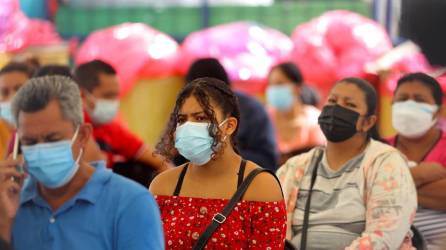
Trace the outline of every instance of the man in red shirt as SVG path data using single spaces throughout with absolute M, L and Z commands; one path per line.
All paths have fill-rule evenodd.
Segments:
M 153 154 L 152 148 L 147 145 L 139 138 L 128 130 L 115 119 L 119 108 L 119 84 L 115 69 L 110 65 L 100 60 L 95 60 L 79 65 L 74 72 L 75 79 L 81 90 L 83 99 L 85 114 L 85 121 L 93 124 L 93 134 L 102 151 L 107 154 L 108 167 L 116 167 L 117 164 L 124 162 L 138 162 L 150 167 L 158 172 L 163 171 L 172 166 L 165 160 L 161 156 Z

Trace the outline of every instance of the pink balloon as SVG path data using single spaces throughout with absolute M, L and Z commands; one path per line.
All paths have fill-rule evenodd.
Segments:
M 355 13 L 342 10 L 328 12 L 317 18 L 298 26 L 294 31 L 292 35 L 292 39 L 294 46 L 291 58 L 301 69 L 306 81 L 320 89 L 324 97 L 327 94 L 334 82 L 345 77 L 361 77 L 365 76 L 364 67 L 366 63 L 376 60 L 380 56 L 392 48 L 391 42 L 385 30 L 378 24 L 372 20 Z
M 217 26 L 190 34 L 184 41 L 181 48 L 182 61 L 178 68 L 181 74 L 185 74 L 190 66 L 195 60 L 206 57 L 211 57 L 216 58 L 222 63 L 228 74 L 236 89 L 251 93 L 257 93 L 262 91 L 266 84 L 265 80 L 271 67 L 275 64 L 286 59 L 291 51 L 292 47 L 292 42 L 286 35 L 276 30 L 253 23 L 247 22 L 238 22 L 236 23 L 227 24 Z
M 51 22 L 42 20 L 30 19 L 20 10 L 18 0 L 4 0 L 0 6 L 0 52 L 14 52 L 22 50 L 30 46 L 40 46 L 57 44 L 63 41 L 62 40 L 56 31 L 54 26 Z
M 58 44 L 62 42 L 62 40 L 55 28 L 54 24 L 48 21 L 36 19 L 30 19 L 28 24 L 29 30 L 28 37 L 28 41 L 29 45 L 51 45 Z
M 0 6 L 0 35 L 4 35 L 7 30 L 8 30 L 10 25 L 11 25 L 11 20 L 14 18 L 15 14 L 20 12 L 19 0 L 2 0 L 2 2 Z
M 76 56 L 76 63 L 81 64 L 96 59 L 100 59 L 109 63 L 116 69 L 121 85 L 121 95 L 124 95 L 130 91 L 138 78 L 145 77 L 161 77 L 174 74 L 178 56 L 178 45 L 176 41 L 167 35 L 160 32 L 142 23 L 127 23 L 96 31 L 91 34 L 81 46 Z

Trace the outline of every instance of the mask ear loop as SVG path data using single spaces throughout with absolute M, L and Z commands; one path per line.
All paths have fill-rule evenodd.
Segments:
M 228 118 L 225 119 L 225 120 L 221 122 L 218 126 L 219 128 L 230 119 Z M 228 135 L 225 135 L 222 140 L 223 142 L 227 139 Z
M 360 132 L 365 134 L 367 139 L 369 139 L 373 137 L 373 132 L 374 128 L 376 130 L 375 133 L 377 132 L 380 133 L 377 130 L 377 122 L 375 119 L 375 124 L 366 131 L 362 131 Z M 367 119 L 372 119 L 370 118 L 374 115 L 376 116 L 376 114 L 372 114 L 373 115 L 365 115 L 361 116 L 363 117 L 363 124 L 365 123 Z
M 71 141 L 72 146 L 73 144 L 77 138 L 78 134 L 79 134 L 80 126 L 78 126 L 73 137 Z M 75 162 L 77 163 L 75 164 L 78 164 L 84 152 L 84 150 L 85 149 L 81 148 L 78 156 Z
M 79 164 L 81 157 L 83 156 L 84 150 L 85 149 L 81 148 L 78 156 L 75 162 L 77 164 Z
M 77 126 L 75 133 L 71 140 L 71 143 L 72 145 L 77 138 L 80 128 L 80 126 Z
M 222 144 L 222 142 L 223 142 L 227 139 L 227 135 L 225 135 L 222 139 L 221 143 L 220 141 L 218 146 L 220 151 Z M 228 121 L 229 118 L 226 118 L 225 120 L 221 122 L 218 126 L 218 128 L 219 130 L 221 126 Z M 212 152 L 211 159 L 215 159 L 215 158 L 217 154 L 217 153 L 214 152 L 213 154 Z
M 364 130 L 364 124 L 366 123 L 366 119 L 369 117 L 366 115 L 360 115 L 358 118 L 356 126 L 356 133 L 366 133 L 368 132 L 362 130 Z M 361 128 L 359 131 L 357 128 L 358 124 L 359 120 L 361 122 L 359 123 Z

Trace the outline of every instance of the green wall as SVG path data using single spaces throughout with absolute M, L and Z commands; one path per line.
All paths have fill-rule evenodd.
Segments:
M 84 9 L 67 6 L 61 6 L 56 17 L 56 24 L 59 32 L 66 37 L 74 36 L 85 37 L 91 32 L 98 29 L 126 22 L 140 22 L 145 23 L 159 30 L 169 34 L 180 40 L 191 32 L 202 29 L 203 25 L 202 15 L 203 9 L 199 8 L 173 7 L 160 9 L 156 9 L 148 7 L 132 8 L 96 8 Z M 219 24 L 245 20 L 255 21 L 290 34 L 297 25 L 321 14 L 329 10 L 342 9 L 354 11 L 367 16 L 371 16 L 371 10 L 370 5 L 361 0 L 320 0 L 302 1 L 290 2 L 279 2 L 267 7 L 262 6 L 258 7 L 229 6 L 221 7 L 210 7 L 209 24 L 211 26 Z

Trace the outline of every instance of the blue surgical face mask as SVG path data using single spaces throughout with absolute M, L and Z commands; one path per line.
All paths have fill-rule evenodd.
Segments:
M 286 111 L 290 110 L 293 104 L 294 100 L 293 90 L 291 85 L 289 84 L 285 84 L 281 85 L 275 85 L 267 87 L 266 96 L 268 104 L 272 106 L 274 108 L 280 111 Z
M 209 131 L 210 123 L 187 122 L 182 125 L 177 127 L 176 131 L 175 140 L 175 147 L 179 152 L 183 156 L 187 159 L 192 163 L 199 166 L 208 163 L 211 159 L 214 152 L 212 151 L 213 138 L 209 135 Z M 220 126 L 226 122 L 226 120 L 219 125 Z
M 13 124 L 14 124 L 14 119 L 12 113 L 11 107 L 11 103 L 9 102 L 0 102 L 0 117 L 8 122 L 8 123 Z
M 72 145 L 76 138 L 78 133 L 78 128 L 72 140 L 67 140 L 49 143 L 42 143 L 30 146 L 21 146 L 24 156 L 28 173 L 44 186 L 48 188 L 58 188 L 63 186 L 69 182 L 74 176 L 79 168 L 79 161 L 83 152 L 82 148 L 76 161 L 73 158 L 72 149 Z

